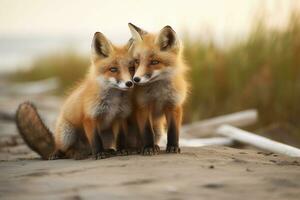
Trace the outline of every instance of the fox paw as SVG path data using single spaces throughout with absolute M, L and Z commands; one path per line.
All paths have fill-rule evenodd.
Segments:
M 181 151 L 179 147 L 180 146 L 173 146 L 169 145 L 171 146 L 167 146 L 166 151 L 168 153 L 180 153 Z
M 49 160 L 56 160 L 60 158 L 57 154 L 51 154 L 48 159 Z
M 117 150 L 117 155 L 125 156 L 130 154 L 132 152 L 128 149 L 119 149 L 121 150 Z
M 126 149 L 128 153 L 128 155 L 141 154 L 141 153 L 143 150 L 143 148 L 139 148 L 134 147 Z
M 155 145 L 153 146 L 147 146 L 143 148 L 142 153 L 144 155 L 151 155 L 149 156 L 159 154 L 160 148 L 159 150 L 159 146 Z
M 52 160 L 63 159 L 65 157 L 63 153 L 62 152 L 58 150 L 59 151 L 56 151 L 51 154 L 50 155 L 48 159 L 48 160 Z
M 114 149 L 108 149 L 104 150 L 104 151 L 107 157 L 116 156 L 117 155 L 117 151 Z
M 82 160 L 87 158 L 89 156 L 84 154 L 78 153 L 76 153 L 72 155 L 72 158 L 75 160 Z
M 156 153 L 159 154 L 160 152 L 160 147 L 159 146 L 155 144 L 154 147 Z
M 94 155 L 94 157 L 96 160 L 101 159 L 107 158 L 107 156 L 105 152 L 103 151 L 99 152 Z
M 143 148 L 137 148 L 132 151 L 136 152 L 136 154 L 141 154 L 143 152 Z

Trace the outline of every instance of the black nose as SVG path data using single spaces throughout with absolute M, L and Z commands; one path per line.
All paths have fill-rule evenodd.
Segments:
M 128 81 L 124 84 L 128 87 L 131 87 L 133 85 L 132 81 Z
M 141 79 L 139 77 L 135 77 L 133 79 L 135 83 L 136 81 L 136 83 L 140 82 Z

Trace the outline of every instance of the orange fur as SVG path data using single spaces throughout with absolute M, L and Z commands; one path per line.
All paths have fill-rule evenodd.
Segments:
M 128 105 L 128 113 L 122 113 L 118 107 L 118 106 L 122 106 L 122 100 L 117 100 L 124 96 L 130 98 L 131 91 L 125 86 L 126 82 L 131 81 L 131 59 L 128 53 L 128 46 L 119 47 L 113 46 L 101 33 L 96 33 L 94 37 L 92 56 L 92 63 L 86 78 L 72 91 L 66 99 L 62 107 L 56 125 L 55 134 L 56 150 L 65 153 L 74 148 L 80 135 L 84 135 L 92 148 L 95 138 L 95 130 L 111 129 L 113 135 L 108 137 L 112 137 L 114 141 L 110 141 L 102 144 L 105 149 L 116 149 L 116 138 L 121 126 L 126 118 L 130 113 L 130 105 Z M 130 91 L 121 91 L 126 89 Z M 110 106 L 110 101 L 112 102 Z
M 152 130 L 155 138 L 155 144 L 149 143 L 146 138 L 151 137 L 151 132 L 148 136 L 144 136 L 144 148 L 148 148 L 149 145 L 155 150 L 159 135 L 166 121 L 167 122 L 168 140 L 167 151 L 176 153 L 180 151 L 178 146 L 179 132 L 182 120 L 182 106 L 187 95 L 188 85 L 185 79 L 185 73 L 187 68 L 182 57 L 182 49 L 175 33 L 169 26 L 164 27 L 159 34 L 154 34 L 148 33 L 133 25 L 129 24 L 134 40 L 131 48 L 131 52 L 135 60 L 136 70 L 133 80 L 138 77 L 134 91 L 135 101 L 135 107 L 136 119 L 139 125 L 139 128 L 142 135 L 146 134 Z M 146 131 L 147 123 L 152 127 Z

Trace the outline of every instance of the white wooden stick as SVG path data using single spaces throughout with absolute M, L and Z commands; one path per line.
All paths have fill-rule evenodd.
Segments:
M 194 136 L 202 136 L 206 134 L 210 134 L 215 132 L 216 128 L 224 124 L 228 124 L 239 127 L 245 126 L 253 124 L 257 121 L 258 117 L 257 110 L 253 109 L 249 109 L 251 110 L 247 110 L 230 114 L 217 117 L 192 123 L 184 126 L 182 127 L 181 132 L 183 135 L 186 134 L 190 134 Z
M 212 138 L 200 138 L 190 139 L 180 138 L 179 142 L 180 146 L 187 147 L 198 147 L 205 146 L 216 145 L 221 146 L 225 145 L 228 146 L 232 145 L 234 140 L 230 138 L 222 137 L 214 137 Z
M 230 138 L 224 137 L 215 137 L 211 138 L 179 138 L 179 143 L 181 147 L 200 147 L 205 146 L 216 145 L 220 146 L 225 145 L 229 146 L 233 144 L 234 140 Z M 167 136 L 165 133 L 160 140 L 159 145 L 160 146 L 164 147 L 167 143 Z
M 280 143 L 264 137 L 248 132 L 232 126 L 228 125 L 223 125 L 217 129 L 216 133 L 220 135 L 229 137 L 230 138 L 244 143 L 249 144 L 262 149 L 272 152 L 286 155 L 294 157 L 300 157 L 300 149 L 284 144 Z

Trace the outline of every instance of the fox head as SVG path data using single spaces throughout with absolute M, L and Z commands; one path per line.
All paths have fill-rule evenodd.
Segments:
M 179 65 L 181 51 L 180 42 L 174 30 L 170 26 L 166 26 L 157 34 L 151 34 L 134 25 L 130 23 L 128 23 L 132 36 L 132 43 L 129 50 L 133 57 L 135 64 L 135 72 L 133 80 L 136 84 L 141 85 L 159 80 L 170 78 L 174 73 L 178 73 L 180 67 L 180 63 Z
M 127 90 L 133 87 L 132 77 L 134 73 L 134 64 L 130 55 L 128 52 L 128 45 L 121 47 L 117 47 L 112 44 L 102 33 L 96 32 L 93 39 L 92 46 L 92 54 L 91 58 L 92 64 L 91 73 L 93 77 L 94 77 L 101 87 L 112 88 L 123 90 Z

